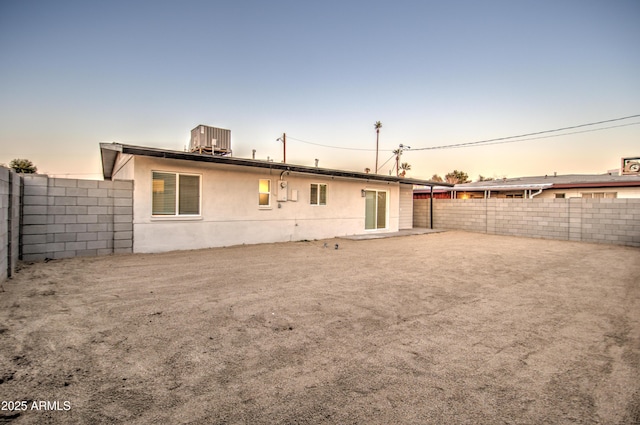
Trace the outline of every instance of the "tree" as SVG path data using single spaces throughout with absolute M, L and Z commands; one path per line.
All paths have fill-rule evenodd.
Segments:
M 410 170 L 411 166 L 407 162 L 400 164 L 400 159 L 404 148 L 411 149 L 407 145 L 406 147 L 401 143 L 398 148 L 392 151 L 395 156 L 395 162 L 396 176 L 400 176 L 404 177 L 406 175 L 406 171 Z M 403 168 L 407 166 L 409 168 Z
M 395 162 L 396 176 L 399 176 L 400 174 L 399 162 L 402 152 L 400 148 L 399 148 L 392 151 L 395 156 Z
M 376 175 L 378 172 L 378 160 L 379 140 L 379 131 L 382 126 L 381 122 L 380 121 L 376 121 L 374 125 L 374 127 L 376 131 L 376 154 L 375 171 Z
M 398 167 L 403 171 L 398 175 L 401 177 L 405 177 L 407 171 L 411 170 L 411 166 L 409 163 L 405 162 Z
M 442 182 L 444 181 L 442 177 L 436 174 L 435 174 L 431 177 L 431 181 L 436 182 Z
M 9 167 L 16 171 L 18 173 L 32 174 L 37 172 L 37 168 L 30 160 L 26 159 L 14 159 L 10 162 Z
M 492 177 L 485 177 L 481 175 L 479 175 L 478 180 L 478 182 L 488 181 L 492 181 L 495 179 Z
M 449 173 L 445 175 L 445 181 L 448 183 L 455 184 L 468 183 L 472 181 L 468 178 L 468 174 L 462 171 L 454 170 L 455 171 Z

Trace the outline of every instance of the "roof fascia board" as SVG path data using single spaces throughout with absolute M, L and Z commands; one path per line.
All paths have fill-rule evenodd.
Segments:
M 158 158 L 173 159 L 231 165 L 262 168 L 268 169 L 334 177 L 340 177 L 361 180 L 414 185 L 431 186 L 443 186 L 443 183 L 439 183 L 423 180 L 387 176 L 330 169 L 300 166 L 291 164 L 270 162 L 257 160 L 192 153 L 157 149 L 129 145 L 115 144 L 101 144 L 101 149 L 117 150 L 121 153 Z M 106 168 L 103 161 L 103 169 L 106 178 L 107 166 Z M 454 185 L 446 185 L 451 187 Z
M 118 154 L 122 152 L 122 146 L 117 144 L 111 143 L 100 143 L 100 148 L 102 165 L 103 169 L 103 178 L 106 179 L 111 180 L 114 166 L 118 156 Z

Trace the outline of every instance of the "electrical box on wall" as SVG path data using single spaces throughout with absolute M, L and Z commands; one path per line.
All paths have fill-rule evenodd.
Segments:
M 278 183 L 277 197 L 277 201 L 287 201 L 288 199 L 288 182 L 280 180 Z
M 292 189 L 291 192 L 291 198 L 290 200 L 295 202 L 298 201 L 298 190 L 294 189 Z

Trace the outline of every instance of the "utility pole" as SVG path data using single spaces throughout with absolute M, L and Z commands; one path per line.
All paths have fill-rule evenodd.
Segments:
M 283 143 L 283 163 L 286 163 L 286 132 L 285 134 L 284 132 L 282 137 L 277 139 L 277 141 L 282 141 Z
M 395 164 L 396 171 L 396 175 L 398 178 L 399 174 L 399 163 L 401 155 L 402 155 L 403 149 L 411 149 L 410 146 L 404 146 L 403 144 L 399 144 L 399 146 L 396 152 L 396 166 Z

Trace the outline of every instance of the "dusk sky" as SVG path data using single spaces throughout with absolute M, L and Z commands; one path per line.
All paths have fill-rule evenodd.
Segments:
M 146 1 L 61 1 L 0 0 L 0 163 L 8 164 L 14 158 L 30 158 L 42 173 L 81 178 L 101 178 L 99 143 L 112 141 L 182 151 L 189 142 L 190 130 L 200 124 L 231 129 L 233 156 L 250 157 L 253 148 L 257 158 L 282 161 L 281 133 L 287 133 L 287 162 L 324 167 L 359 171 L 375 167 L 375 122 L 380 120 L 380 165 L 391 157 L 400 143 L 416 149 L 486 140 L 640 115 L 640 0 L 468 1 Z M 459 148 L 405 151 L 401 161 L 411 163 L 410 177 L 427 179 L 456 169 L 466 171 L 474 181 L 480 175 L 492 177 L 604 172 L 620 166 L 620 157 L 640 157 L 640 117 L 569 130 L 565 132 L 614 128 L 518 142 Z M 390 160 L 379 172 L 387 175 L 392 165 Z

